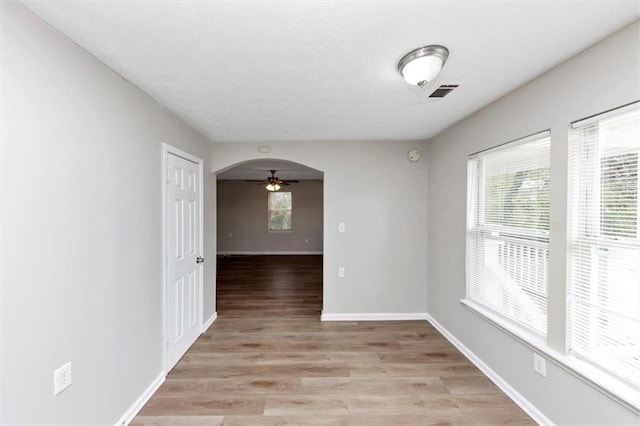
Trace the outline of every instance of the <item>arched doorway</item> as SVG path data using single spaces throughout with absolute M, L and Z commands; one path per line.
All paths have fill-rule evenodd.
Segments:
M 217 173 L 217 275 L 216 291 L 217 313 L 219 317 L 269 317 L 286 314 L 315 315 L 319 318 L 322 310 L 323 219 L 323 172 L 295 162 L 272 159 L 259 159 L 240 163 Z

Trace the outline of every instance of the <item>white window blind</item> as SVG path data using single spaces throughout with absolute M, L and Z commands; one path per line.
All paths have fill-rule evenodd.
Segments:
M 468 260 L 468 298 L 491 309 L 512 321 L 546 337 L 547 327 L 547 298 L 550 167 L 550 144 L 549 131 L 503 145 L 497 148 L 474 155 L 469 158 L 469 189 L 467 252 Z
M 640 148 L 640 109 L 637 103 L 636 107 L 590 120 L 575 127 L 570 137 L 569 168 L 569 211 L 568 278 L 568 341 L 570 354 L 590 363 L 606 373 L 637 389 L 640 385 L 640 255 L 638 175 Z

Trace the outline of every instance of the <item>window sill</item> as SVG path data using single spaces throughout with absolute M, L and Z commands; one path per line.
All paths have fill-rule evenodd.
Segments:
M 469 299 L 461 299 L 460 302 L 467 308 L 489 323 L 512 336 L 533 350 L 545 356 L 549 361 L 625 407 L 636 414 L 640 414 L 640 391 L 617 380 L 604 373 L 590 364 L 572 356 L 565 355 L 549 347 L 543 339 L 509 322 L 491 310 Z
M 293 229 L 289 229 L 275 230 L 268 229 L 268 233 L 293 233 Z

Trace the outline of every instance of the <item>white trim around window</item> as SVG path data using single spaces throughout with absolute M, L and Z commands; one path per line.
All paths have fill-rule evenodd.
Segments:
M 467 251 L 467 296 L 460 301 L 466 308 L 543 356 L 554 365 L 566 371 L 636 414 L 640 414 L 640 388 L 624 375 L 632 371 L 627 354 L 625 369 L 617 370 L 610 359 L 603 365 L 576 351 L 575 341 L 570 334 L 579 331 L 571 314 L 575 301 L 571 292 L 576 290 L 571 278 L 594 272 L 589 269 L 575 270 L 576 253 L 572 251 L 572 245 L 585 225 L 604 227 L 609 234 L 615 231 L 613 243 L 609 241 L 611 235 L 605 235 L 608 245 L 638 248 L 637 241 L 640 236 L 640 199 L 637 195 L 637 209 L 627 202 L 622 210 L 618 205 L 619 194 L 612 198 L 617 203 L 615 211 L 607 213 L 616 220 L 601 224 L 607 198 L 603 198 L 595 209 L 598 215 L 595 221 L 591 218 L 594 207 L 590 203 L 605 190 L 600 181 L 580 183 L 595 188 L 584 198 L 584 191 L 575 185 L 576 177 L 605 173 L 607 179 L 623 179 L 625 184 L 633 181 L 630 176 L 635 176 L 640 189 L 640 152 L 632 159 L 625 157 L 612 165 L 609 157 L 604 156 L 610 163 L 604 163 L 598 150 L 596 170 L 584 174 L 584 167 L 593 167 L 580 164 L 574 153 L 576 133 L 587 126 L 597 126 L 599 122 L 609 122 L 622 115 L 640 109 L 640 103 L 637 102 L 571 123 L 566 129 L 559 129 L 553 133 L 541 132 L 470 155 L 468 172 Z M 502 215 L 508 205 L 496 208 L 505 197 L 493 199 L 501 175 L 506 175 L 516 170 L 536 170 L 527 159 L 533 152 L 518 149 L 546 135 L 550 140 L 549 165 L 550 173 L 549 228 L 539 236 L 539 227 L 529 224 L 526 218 L 504 220 Z M 516 305 L 515 314 L 509 309 L 502 309 L 502 304 L 510 305 L 514 292 L 499 290 L 514 281 L 518 288 L 526 290 L 526 279 L 532 275 L 527 265 L 531 260 L 532 248 L 522 249 L 523 255 L 511 256 L 511 248 L 504 246 L 508 239 L 511 243 L 542 242 L 547 237 L 548 263 L 544 274 L 548 284 L 547 292 L 546 329 L 541 330 L 534 322 L 523 320 Z M 603 268 L 620 268 L 621 262 L 627 265 L 633 263 L 615 256 L 608 267 L 598 260 L 590 263 L 600 263 L 597 281 L 611 284 L 612 279 L 603 281 Z M 632 332 L 604 331 L 606 339 L 612 332 L 614 341 L 634 348 Z M 479 277 L 489 283 L 489 295 L 470 291 L 473 277 Z M 607 327 L 606 318 L 588 322 L 582 318 L 580 327 Z M 602 310 L 601 306 L 609 307 L 609 299 L 593 299 L 590 306 Z M 588 209 L 587 216 L 583 215 L 580 223 L 576 222 L 576 204 Z M 487 261 L 499 270 L 489 277 L 482 278 L 489 272 L 481 270 Z M 626 147 L 630 142 L 613 142 L 616 159 L 624 154 L 618 145 Z M 609 129 L 608 138 L 616 131 L 626 139 L 632 130 Z M 605 289 L 605 295 L 597 283 L 598 293 L 589 297 L 609 297 L 611 290 Z M 637 279 L 637 269 L 625 275 L 627 281 Z M 640 151 L 640 137 L 632 136 L 635 143 Z M 488 157 L 496 153 L 505 157 L 497 160 Z M 626 291 L 628 298 L 634 298 L 635 292 Z M 496 182 L 488 181 L 490 176 L 499 176 Z M 635 187 L 623 194 L 638 193 Z M 501 276 L 506 283 L 494 284 Z M 490 302 L 492 291 L 496 295 L 494 303 Z M 511 155 L 509 151 L 513 147 L 518 156 Z M 490 163 L 493 171 L 484 169 Z M 640 363 L 639 353 L 633 359 Z M 637 321 L 637 313 L 631 313 L 632 317 Z M 622 166 L 626 174 L 618 171 Z M 609 170 L 615 168 L 617 175 Z M 631 215 L 636 214 L 635 223 Z M 577 291 L 585 291 L 584 286 Z
M 640 186 L 640 103 L 636 103 L 577 122 L 569 135 L 569 175 L 567 265 L 567 355 L 592 367 L 591 375 L 609 377 L 608 387 L 624 396 L 626 388 L 633 389 L 629 396 L 634 404 L 640 408 L 640 200 L 637 193 Z
M 544 131 L 470 156 L 468 163 L 469 182 L 467 236 L 467 298 L 493 310 L 509 320 L 543 337 L 547 335 L 547 305 L 549 238 L 550 150 L 550 131 Z
M 277 192 L 268 192 L 268 200 L 267 202 L 268 206 L 267 229 L 269 233 L 289 233 L 293 232 L 293 195 L 291 191 L 281 191 Z M 284 228 L 272 228 L 272 214 L 279 211 L 281 215 L 288 213 L 288 227 Z M 273 208 L 274 198 L 278 197 L 281 196 L 286 196 L 289 201 L 288 208 Z
M 471 311 L 492 325 L 513 337 L 527 346 L 533 351 L 542 355 L 549 361 L 620 404 L 636 414 L 640 414 L 640 394 L 634 389 L 612 378 L 590 364 L 574 357 L 565 355 L 547 345 L 545 341 L 537 335 L 515 325 L 494 312 L 469 299 L 461 299 L 460 302 Z

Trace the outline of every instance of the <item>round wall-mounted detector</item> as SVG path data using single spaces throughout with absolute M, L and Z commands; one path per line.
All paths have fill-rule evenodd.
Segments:
M 408 159 L 413 162 L 415 162 L 419 160 L 421 155 L 420 151 L 416 149 L 413 149 L 408 152 Z

